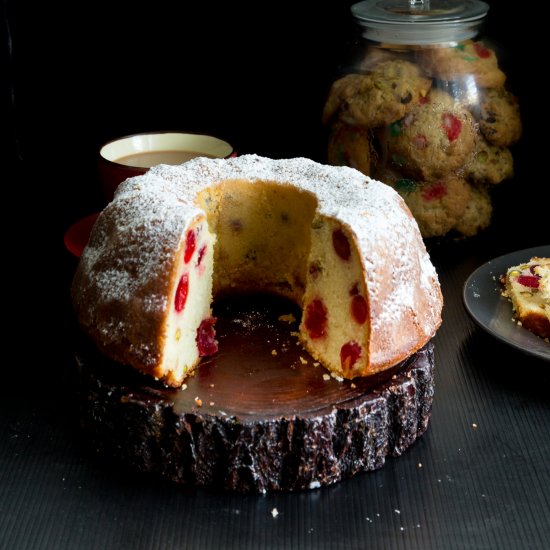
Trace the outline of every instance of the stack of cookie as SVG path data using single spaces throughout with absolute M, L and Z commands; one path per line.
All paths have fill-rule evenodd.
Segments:
M 452 46 L 424 47 L 393 47 L 380 44 L 370 47 L 356 74 L 349 74 L 333 83 L 324 109 L 323 121 L 329 128 L 328 160 L 330 164 L 351 166 L 392 186 L 402 195 L 416 219 L 424 238 L 447 235 L 472 236 L 489 225 L 492 212 L 489 188 L 513 176 L 513 159 L 509 147 L 519 139 L 522 130 L 517 100 L 504 86 L 506 77 L 499 67 L 495 53 L 480 41 L 469 40 Z

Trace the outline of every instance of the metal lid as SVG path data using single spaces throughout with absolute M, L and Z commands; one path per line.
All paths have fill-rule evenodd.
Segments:
M 478 33 L 479 27 L 485 18 L 490 6 L 480 0 L 365 0 L 351 6 L 352 14 L 361 25 L 365 27 L 364 36 L 369 39 L 396 44 L 427 44 L 457 42 L 471 38 Z

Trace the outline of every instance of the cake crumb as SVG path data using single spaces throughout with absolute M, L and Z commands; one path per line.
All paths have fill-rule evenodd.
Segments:
M 357 387 L 355 383 L 351 383 L 350 385 L 351 389 L 356 389 L 356 387 Z
M 423 467 L 422 463 L 419 462 L 418 464 L 418 468 L 422 468 Z
M 292 313 L 288 314 L 285 314 L 278 317 L 279 320 L 284 322 L 288 322 L 290 324 L 296 321 L 296 319 Z
M 320 362 L 317 361 L 313 363 L 314 368 L 315 367 L 319 367 L 320 366 Z
M 187 385 L 185 382 L 183 385 L 182 383 L 181 390 L 185 390 L 187 389 Z
M 216 387 L 215 386 L 215 384 L 211 383 L 209 387 L 212 388 Z
M 290 334 L 292 336 L 297 337 L 299 336 L 299 332 L 295 331 L 291 331 Z
M 216 403 L 212 401 L 208 404 L 213 407 L 215 404 Z
M 343 377 L 340 376 L 335 373 L 331 373 L 332 378 L 333 378 L 339 382 L 343 382 Z
M 277 517 L 279 514 L 279 513 L 276 507 L 275 507 L 271 510 L 271 514 L 273 518 Z
M 202 405 L 202 401 L 197 395 L 194 400 L 197 405 L 197 406 L 201 407 Z
M 300 362 L 303 364 L 307 364 L 307 360 L 305 359 L 301 356 L 299 356 Z
M 277 354 L 277 350 L 273 349 L 271 352 L 272 357 L 273 356 L 277 356 L 278 352 Z
M 476 423 L 472 423 L 472 428 L 477 429 L 478 425 Z
M 330 375 L 329 375 L 325 373 L 324 375 L 323 373 L 323 380 L 325 381 L 329 381 L 330 379 Z
M 311 481 L 309 485 L 309 489 L 316 489 L 321 487 L 321 485 L 319 481 Z

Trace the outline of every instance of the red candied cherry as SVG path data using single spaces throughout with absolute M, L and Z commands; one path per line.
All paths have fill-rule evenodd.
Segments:
M 351 254 L 351 250 L 350 245 L 348 239 L 344 233 L 341 229 L 333 230 L 332 237 L 332 241 L 334 249 L 337 255 L 342 259 L 346 261 L 350 258 Z
M 480 42 L 476 42 L 473 46 L 475 50 L 475 51 L 479 58 L 489 58 L 491 55 L 491 51 L 487 48 L 481 43 Z
M 445 131 L 450 142 L 455 141 L 460 135 L 462 127 L 462 123 L 460 119 L 450 113 L 444 113 L 442 116 L 442 127 L 444 131 Z
M 340 353 L 341 365 L 343 372 L 347 374 L 351 371 L 354 365 L 361 356 L 361 346 L 357 342 L 351 341 L 344 344 L 341 348 Z
M 206 251 L 207 245 L 205 245 L 199 249 L 197 261 L 197 266 L 200 266 Z
M 175 298 L 175 310 L 180 313 L 184 308 L 187 299 L 189 287 L 189 277 L 187 273 L 184 273 L 181 277 L 177 287 Z
M 310 336 L 313 339 L 321 338 L 326 335 L 327 323 L 327 310 L 321 299 L 315 299 L 306 306 L 305 326 Z
M 447 190 L 445 186 L 442 182 L 437 182 L 431 185 L 430 185 L 423 190 L 421 194 L 422 198 L 427 201 L 437 200 L 443 197 L 447 194 Z
M 430 102 L 430 98 L 426 95 L 419 97 L 418 103 L 422 105 L 426 104 Z
M 202 320 L 197 330 L 196 341 L 199 353 L 199 356 L 203 357 L 215 354 L 218 350 L 218 343 L 215 338 L 215 329 L 214 327 L 216 320 L 213 316 Z
M 368 312 L 367 301 L 362 295 L 358 294 L 353 296 L 351 303 L 351 309 L 352 315 L 355 321 L 359 324 L 363 324 L 367 321 Z
M 188 264 L 195 250 L 196 246 L 196 235 L 194 230 L 190 230 L 187 234 L 186 239 L 186 243 L 184 255 L 184 262 Z
M 539 284 L 540 276 L 536 275 L 520 275 L 517 280 L 522 285 L 531 288 L 539 289 Z

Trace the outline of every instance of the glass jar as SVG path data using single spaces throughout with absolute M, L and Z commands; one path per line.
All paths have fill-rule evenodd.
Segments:
M 490 6 L 480 0 L 366 0 L 353 5 L 351 10 L 362 34 L 354 46 L 352 62 L 345 66 L 340 78 L 333 83 L 324 108 L 323 121 L 329 130 L 327 157 L 330 164 L 351 166 L 391 186 L 401 194 L 417 221 L 424 237 L 457 236 L 472 236 L 490 225 L 492 210 L 490 190 L 513 175 L 513 159 L 510 147 L 520 138 L 522 129 L 517 98 L 506 88 L 506 77 L 493 46 L 481 36 L 481 28 Z

